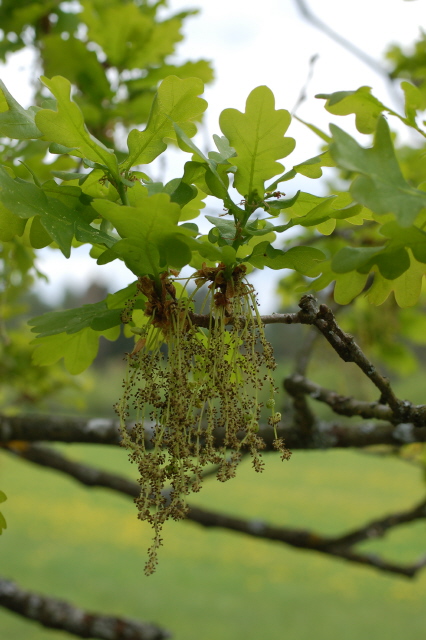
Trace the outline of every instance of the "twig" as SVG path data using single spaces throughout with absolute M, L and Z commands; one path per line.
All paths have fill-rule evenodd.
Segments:
M 426 517 L 426 501 L 409 511 L 390 515 L 340 537 L 325 537 L 313 531 L 284 527 L 273 526 L 258 520 L 248 520 L 215 512 L 191 505 L 187 519 L 206 527 L 220 527 L 264 539 L 272 540 L 296 547 L 338 557 L 356 563 L 374 567 L 382 571 L 412 577 L 426 564 L 426 560 L 422 559 L 412 565 L 401 565 L 389 562 L 375 555 L 353 551 L 351 547 L 358 542 L 377 535 L 383 535 L 390 529 L 407 522 Z M 99 486 L 119 492 L 134 498 L 140 495 L 140 486 L 135 482 L 130 481 L 116 474 L 95 469 L 87 465 L 71 461 L 59 453 L 39 445 L 29 445 L 25 448 L 8 449 L 12 453 L 37 464 L 55 469 L 73 477 L 86 486 Z
M 302 87 L 298 97 L 294 106 L 291 112 L 292 117 L 294 117 L 298 109 L 302 103 L 306 100 L 307 96 L 307 90 L 310 82 L 313 76 L 314 66 L 319 56 L 318 54 L 315 54 L 310 57 L 307 77 L 303 86 Z
M 318 552 L 324 554 L 342 558 L 350 562 L 376 568 L 382 571 L 412 578 L 426 565 L 426 558 L 421 558 L 415 563 L 407 565 L 401 565 L 386 560 L 374 554 L 360 553 L 352 550 L 350 545 L 344 545 L 332 538 L 328 538 L 309 530 L 302 530 L 271 526 L 259 520 L 247 520 L 192 507 L 188 518 L 206 527 L 221 527 L 256 537 L 281 542 L 290 546 Z
M 347 416 L 358 416 L 367 419 L 373 418 L 378 420 L 393 421 L 394 418 L 392 409 L 386 405 L 375 402 L 369 402 L 361 401 L 349 396 L 343 396 L 331 390 L 326 389 L 300 375 L 295 374 L 286 378 L 284 385 L 286 390 L 294 397 L 302 396 L 304 399 L 307 395 L 316 400 L 325 403 L 330 406 L 334 413 Z
M 119 617 L 114 617 L 86 611 L 75 606 L 65 601 L 21 589 L 17 584 L 4 578 L 0 578 L 0 605 L 24 617 L 38 622 L 45 627 L 61 630 L 82 638 L 94 638 L 104 640 L 160 640 L 171 637 L 170 633 L 152 624 Z
M 387 378 L 381 375 L 365 355 L 352 336 L 344 332 L 338 325 L 331 310 L 324 303 L 318 307 L 315 298 L 310 295 L 302 296 L 299 306 L 304 317 L 303 322 L 316 326 L 343 361 L 355 363 L 379 390 L 381 394 L 380 403 L 388 404 L 393 412 L 393 423 L 412 423 L 416 426 L 426 425 L 426 405 L 420 405 L 416 406 L 409 402 L 400 400 L 396 397 Z
M 341 545 L 353 545 L 363 541 L 382 537 L 391 529 L 407 523 L 422 519 L 426 519 L 426 500 L 424 500 L 411 509 L 395 513 L 380 519 L 374 520 L 364 526 L 349 533 L 334 539 L 333 544 Z
M 379 74 L 389 80 L 390 78 L 388 71 L 378 62 L 364 51 L 359 48 L 348 40 L 332 29 L 329 26 L 314 15 L 304 0 L 294 0 L 303 17 L 315 27 L 325 33 L 328 37 L 336 42 Z

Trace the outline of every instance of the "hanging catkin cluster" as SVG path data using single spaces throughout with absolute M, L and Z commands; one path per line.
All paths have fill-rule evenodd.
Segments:
M 145 570 L 148 575 L 155 570 L 163 523 L 170 518 L 177 520 L 185 517 L 187 510 L 185 496 L 201 489 L 203 467 L 213 464 L 218 466 L 217 477 L 222 482 L 234 477 L 243 450 L 249 450 L 256 471 L 262 471 L 263 463 L 260 452 L 265 446 L 257 431 L 262 404 L 259 399 L 259 392 L 265 384 L 270 388 L 267 405 L 271 410 L 269 421 L 275 432 L 274 445 L 286 459 L 290 454 L 276 434 L 276 426 L 281 416 L 275 412 L 273 396 L 276 391 L 272 376 L 275 363 L 271 346 L 265 338 L 252 287 L 244 281 L 245 269 L 241 265 L 228 274 L 224 265 L 216 267 L 204 267 L 193 276 L 198 291 L 206 282 L 210 283 L 204 306 L 209 308 L 207 327 L 201 329 L 194 321 L 192 298 L 176 297 L 176 290 L 167 273 L 161 275 L 161 289 L 148 277 L 139 278 L 138 288 L 148 298 L 144 309 L 149 321 L 139 330 L 140 337 L 132 353 L 128 355 L 128 371 L 122 399 L 115 408 L 119 414 L 124 446 L 130 450 L 130 459 L 137 464 L 140 474 L 141 494 L 136 500 L 140 519 L 148 521 L 154 529 L 154 537 Z M 130 433 L 126 426 L 129 416 L 136 412 L 136 425 Z M 146 442 L 146 424 L 152 424 L 152 437 Z M 222 444 L 215 444 L 218 435 Z

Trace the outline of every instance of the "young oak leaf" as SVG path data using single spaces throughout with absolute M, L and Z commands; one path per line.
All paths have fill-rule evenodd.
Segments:
M 375 273 L 373 283 L 367 294 L 367 298 L 370 304 L 377 306 L 381 305 L 388 297 L 393 290 L 396 302 L 402 308 L 414 306 L 417 302 L 421 294 L 423 278 L 426 272 L 426 268 L 425 264 L 417 262 L 410 254 L 410 267 L 396 279 L 387 279 L 379 272 Z
M 70 208 L 56 198 L 49 198 L 44 191 L 32 183 L 14 180 L 4 169 L 0 167 L 0 201 L 8 211 L 22 218 L 31 218 L 38 215 L 41 223 L 48 234 L 58 245 L 65 257 L 69 258 L 71 250 L 71 244 L 74 237 L 81 242 L 96 243 L 101 243 L 111 247 L 115 241 L 106 234 L 92 227 L 79 212 Z
M 121 324 L 121 313 L 124 307 L 124 303 L 122 308 L 108 308 L 106 300 L 100 302 L 92 304 L 87 304 L 77 308 L 61 311 L 48 312 L 40 316 L 32 318 L 28 323 L 32 328 L 32 332 L 38 334 L 37 337 L 41 338 L 62 333 L 74 334 L 88 327 L 100 332 Z
M 18 103 L 8 91 L 4 83 L 0 80 L 0 137 L 6 137 L 19 140 L 40 138 L 43 135 L 34 122 L 35 108 L 31 108 L 26 110 Z
M 108 167 L 112 174 L 118 177 L 118 167 L 116 157 L 112 151 L 106 147 L 102 143 L 89 133 L 85 125 L 83 115 L 77 104 L 71 100 L 71 83 L 61 76 L 56 76 L 51 79 L 42 76 L 41 81 L 50 90 L 57 100 L 57 112 L 50 109 L 42 109 L 37 112 L 35 119 L 36 124 L 43 134 L 43 139 L 69 148 L 72 155 L 88 159 L 96 163 L 102 164 Z
M 181 79 L 175 76 L 168 76 L 161 84 L 154 99 L 147 126 L 143 132 L 134 129 L 129 133 L 128 140 L 129 155 L 121 166 L 125 171 L 136 165 L 150 163 L 168 147 L 163 138 L 176 139 L 173 123 L 178 124 L 188 137 L 194 136 L 197 130 L 196 125 L 192 122 L 199 119 L 207 106 L 207 102 L 203 99 L 198 97 L 204 90 L 204 86 L 201 80 L 194 78 Z
M 319 94 L 315 97 L 327 100 L 325 107 L 327 111 L 335 115 L 348 115 L 354 113 L 355 117 L 356 126 L 359 132 L 366 134 L 373 133 L 376 128 L 377 120 L 384 111 L 396 117 L 405 124 L 412 127 L 426 137 L 426 133 L 418 127 L 415 120 L 418 110 L 423 110 L 425 107 L 425 100 L 420 91 L 417 87 L 407 82 L 402 82 L 401 87 L 405 95 L 405 117 L 392 110 L 381 102 L 371 94 L 371 87 L 365 86 L 361 87 L 355 91 L 343 91 L 330 94 Z
M 70 373 L 74 375 L 78 374 L 88 368 L 95 358 L 97 354 L 99 345 L 99 338 L 102 335 L 111 341 L 117 339 L 119 332 L 119 327 L 114 327 L 108 330 L 100 332 L 86 326 L 83 330 L 71 334 L 61 333 L 34 339 L 32 343 L 36 347 L 33 353 L 33 362 L 39 366 L 48 366 L 53 364 L 63 358 L 65 366 Z
M 283 158 L 291 153 L 295 146 L 294 138 L 284 137 L 291 120 L 289 112 L 285 110 L 275 110 L 275 100 L 272 92 L 267 86 L 260 86 L 253 90 L 248 97 L 246 103 L 246 112 L 242 113 L 235 109 L 225 109 L 220 116 L 220 128 L 237 154 L 231 161 L 237 168 L 234 185 L 240 194 L 247 198 L 256 195 L 263 199 L 264 187 L 264 182 L 283 171 L 283 167 L 277 160 Z
M 102 217 L 110 221 L 114 226 L 122 239 L 117 242 L 113 248 L 114 253 L 122 258 L 127 266 L 138 276 L 147 274 L 156 275 L 161 267 L 168 265 L 179 268 L 189 263 L 191 256 L 191 251 L 185 243 L 185 236 L 192 236 L 191 231 L 177 225 L 181 211 L 179 204 L 170 202 L 169 194 L 159 193 L 138 200 L 138 205 L 134 207 L 128 206 L 122 206 L 106 200 L 94 200 L 92 206 Z
M 344 115 L 355 114 L 355 120 L 358 131 L 365 134 L 373 133 L 376 128 L 377 121 L 384 110 L 396 116 L 399 115 L 387 107 L 371 94 L 371 87 L 363 86 L 355 91 L 342 91 L 329 94 L 319 94 L 314 97 L 326 100 L 325 109 L 330 113 L 334 115 Z
M 405 105 L 406 123 L 419 131 L 416 121 L 417 112 L 426 109 L 426 100 L 423 94 L 418 87 L 408 82 L 405 81 L 401 83 L 401 89 L 404 91 Z M 420 131 L 425 135 L 424 132 Z
M 331 147 L 331 153 L 339 167 L 359 173 L 352 184 L 350 190 L 354 200 L 378 214 L 393 213 L 402 227 L 408 227 L 412 225 L 420 210 L 426 206 L 426 193 L 411 186 L 404 178 L 395 155 L 388 125 L 384 117 L 379 117 L 373 147 L 367 149 L 359 145 L 355 139 L 335 125 L 331 124 L 330 129 L 333 135 L 333 143 Z
M 16 236 L 22 236 L 27 221 L 10 212 L 0 200 L 0 241 L 7 242 L 11 240 Z

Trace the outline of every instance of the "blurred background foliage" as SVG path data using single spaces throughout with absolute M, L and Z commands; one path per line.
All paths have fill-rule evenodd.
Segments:
M 10 526 L 1 539 L 2 573 L 29 588 L 69 599 L 83 607 L 152 620 L 172 629 L 181 640 L 287 637 L 291 640 L 315 639 L 375 637 L 379 640 L 417 640 L 424 634 L 426 574 L 414 584 L 340 562 L 220 531 L 203 531 L 186 522 L 170 526 L 159 572 L 148 580 L 142 575 L 149 530 L 136 519 L 132 502 L 100 490 L 84 490 L 70 480 L 4 455 L 0 459 L 1 486 L 10 498 L 4 511 Z M 145 124 L 158 82 L 171 73 L 182 78 L 196 76 L 208 83 L 214 76 L 207 60 L 185 61 L 177 65 L 168 62 L 181 38 L 182 23 L 197 12 L 191 9 L 160 20 L 157 14 L 167 1 L 85 0 L 78 2 L 3 0 L 0 6 L 0 59 L 7 62 L 8 56 L 25 47 L 32 47 L 38 55 L 33 77 L 63 75 L 70 79 L 91 132 L 102 141 L 120 146 L 128 128 Z M 392 451 L 354 452 L 298 452 L 293 461 L 284 465 L 269 454 L 266 474 L 254 476 L 246 463 L 229 488 L 210 481 L 194 503 L 281 524 L 312 527 L 326 533 L 337 532 L 387 510 L 402 508 L 423 496 L 424 447 L 410 446 L 397 455 Z M 12 226 L 22 222 L 13 217 L 0 228 L 0 408 L 3 413 L 38 411 L 111 418 L 123 371 L 122 353 L 129 349 L 130 341 L 122 336 L 115 344 L 102 339 L 97 359 L 89 372 L 73 378 L 61 365 L 36 369 L 31 362 L 31 334 L 25 320 L 50 308 L 31 291 L 35 279 L 45 277 L 34 267 L 34 253 L 25 234 L 18 238 Z M 343 328 L 353 334 L 372 360 L 394 379 L 396 394 L 424 403 L 424 360 L 426 340 L 425 296 L 416 307 L 399 309 L 392 294 L 380 307 L 372 305 L 361 292 L 352 305 L 333 305 Z M 341 362 L 327 345 L 318 340 L 309 374 L 325 387 L 364 399 L 375 399 L 374 391 L 352 365 Z M 79 161 L 63 155 L 51 163 L 45 142 L 0 140 L 0 160 L 26 179 L 30 169 L 43 179 L 51 178 L 50 170 L 77 170 Z M 331 258 L 351 237 L 353 245 L 374 246 L 382 241 L 372 225 L 340 220 L 324 234 L 306 229 L 288 239 L 287 246 L 313 242 Z M 410 52 L 393 45 L 387 53 L 390 80 L 409 79 L 426 95 L 426 36 L 422 33 Z M 305 336 L 304 327 L 266 327 L 277 357 L 277 385 L 290 373 Z M 73 458 L 133 476 L 125 452 L 108 447 L 63 446 Z M 385 543 L 385 553 L 413 560 L 424 546 L 425 525 L 420 523 L 393 533 Z M 42 629 L 1 610 L 0 625 L 6 640 L 38 640 L 70 637 L 65 634 Z M 294 310 L 301 294 L 312 287 L 311 281 L 294 272 L 280 280 L 275 312 Z M 401 143 L 397 151 L 405 178 L 417 185 L 424 175 L 425 145 Z M 65 291 L 57 310 L 103 300 L 106 291 L 94 282 L 78 295 Z M 352 176 L 341 173 L 328 190 L 344 190 Z M 333 286 L 340 286 L 343 300 L 346 282 L 326 287 L 321 298 L 330 304 Z M 38 105 L 45 97 L 35 81 L 33 89 Z M 320 407 L 319 416 L 330 419 L 328 410 Z

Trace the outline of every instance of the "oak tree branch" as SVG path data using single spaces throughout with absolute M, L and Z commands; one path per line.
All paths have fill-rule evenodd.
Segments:
M 170 633 L 154 625 L 125 618 L 109 616 L 97 613 L 89 612 L 74 606 L 66 601 L 21 589 L 15 582 L 0 577 L 0 605 L 21 616 L 38 622 L 48 628 L 61 630 L 82 638 L 94 638 L 102 640 L 161 640 L 171 637 Z
M 358 552 L 352 548 L 356 544 L 367 539 L 384 535 L 390 529 L 402 524 L 419 519 L 426 519 L 426 500 L 410 510 L 390 515 L 367 524 L 360 528 L 338 537 L 326 537 L 313 531 L 270 525 L 262 521 L 253 519 L 249 520 L 193 506 L 190 506 L 187 519 L 206 527 L 220 527 L 264 539 L 273 540 L 294 547 L 317 552 L 341 558 L 351 562 L 373 567 L 382 571 L 413 578 L 426 564 L 426 559 L 422 558 L 414 564 L 402 565 L 388 561 L 376 555 Z M 9 451 L 20 457 L 42 466 L 52 468 L 71 476 L 83 484 L 90 487 L 99 486 L 113 490 L 135 498 L 140 495 L 140 487 L 137 483 L 110 472 L 102 471 L 81 463 L 71 461 L 61 454 L 46 447 L 38 445 L 11 447 Z

